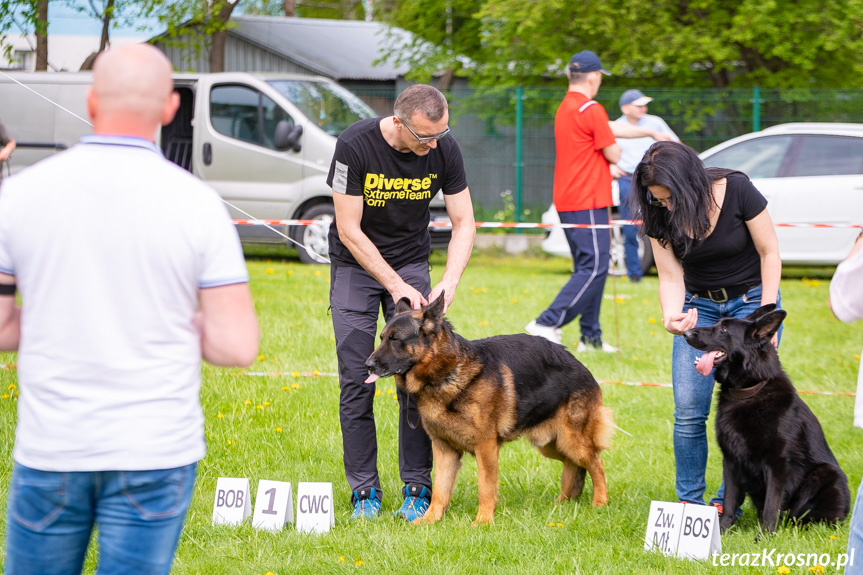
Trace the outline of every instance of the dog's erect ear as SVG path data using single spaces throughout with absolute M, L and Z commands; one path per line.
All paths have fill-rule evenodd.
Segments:
M 748 316 L 745 318 L 751 321 L 755 321 L 762 317 L 768 313 L 776 309 L 776 304 L 767 304 L 760 307 L 754 311 Z
M 445 292 L 442 291 L 438 297 L 427 305 L 424 309 L 424 319 L 440 320 L 444 316 L 445 300 Z
M 778 330 L 787 313 L 783 310 L 775 310 L 759 317 L 747 330 L 749 335 L 756 339 L 770 339 Z M 770 306 L 763 306 L 761 309 Z M 771 306 L 775 307 L 772 303 Z
M 406 297 L 402 297 L 396 304 L 395 313 L 398 314 L 411 311 L 412 309 L 410 299 Z

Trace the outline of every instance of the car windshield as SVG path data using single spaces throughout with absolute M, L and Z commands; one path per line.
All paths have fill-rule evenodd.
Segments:
M 318 125 L 322 130 L 334 136 L 339 136 L 341 132 L 358 120 L 375 117 L 375 112 L 359 98 L 349 91 L 339 85 L 312 80 L 272 80 L 268 82 L 290 101 L 307 117 Z

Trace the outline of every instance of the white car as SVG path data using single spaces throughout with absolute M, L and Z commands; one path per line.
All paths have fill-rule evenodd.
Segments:
M 620 276 L 627 276 L 622 228 L 617 226 L 612 228 L 611 263 L 609 269 L 610 274 Z M 541 245 L 541 250 L 554 255 L 571 258 L 572 256 L 562 227 L 550 228 L 550 231 Z M 642 266 L 642 270 L 645 274 L 653 265 L 653 256 L 650 243 L 646 238 L 638 237 L 638 253 Z M 543 224 L 560 224 L 560 219 L 553 203 L 550 208 L 542 214 L 541 220 Z M 614 204 L 611 215 L 612 219 L 621 219 L 618 212 L 619 198 L 617 180 L 614 180 L 612 186 L 613 200 Z
M 746 173 L 768 201 L 768 210 L 777 228 L 781 258 L 784 264 L 803 265 L 835 265 L 848 255 L 861 229 L 846 227 L 863 223 L 863 124 L 829 123 L 788 123 L 734 138 L 700 153 L 706 166 L 735 169 Z M 544 251 L 571 257 L 562 230 L 556 227 L 543 244 Z

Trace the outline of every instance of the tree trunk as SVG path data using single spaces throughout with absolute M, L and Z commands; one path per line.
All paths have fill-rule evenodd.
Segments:
M 212 33 L 210 51 L 210 73 L 225 72 L 225 51 L 227 36 L 226 26 L 231 16 L 233 10 L 239 2 L 230 3 L 225 0 L 218 0 L 214 3 L 213 10 L 213 17 L 217 23 L 217 29 Z
M 110 43 L 109 36 L 109 30 L 114 8 L 115 0 L 108 0 L 107 4 L 103 12 L 103 22 L 99 52 L 106 50 Z
M 284 15 L 287 17 L 295 17 L 296 0 L 284 0 Z
M 38 0 L 37 7 L 37 18 L 35 35 L 36 37 L 36 60 L 35 71 L 47 71 L 48 67 L 48 0 Z

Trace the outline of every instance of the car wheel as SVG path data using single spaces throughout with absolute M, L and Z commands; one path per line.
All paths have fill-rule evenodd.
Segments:
M 314 224 L 295 227 L 291 235 L 294 240 L 305 247 L 297 246 L 299 258 L 304 264 L 317 264 L 328 263 L 328 238 L 329 228 L 334 218 L 334 208 L 332 204 L 327 203 L 314 205 L 303 213 L 300 219 L 309 220 L 315 220 Z

